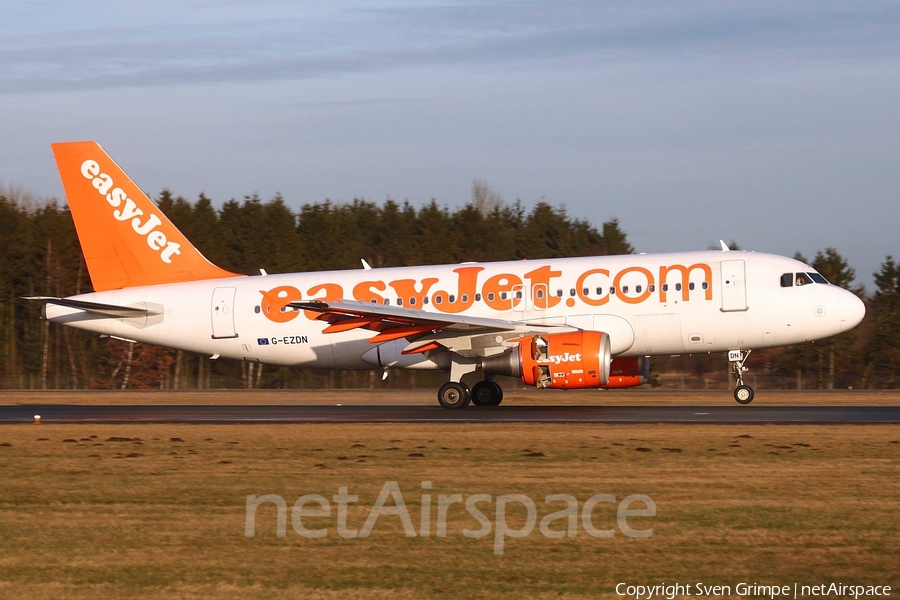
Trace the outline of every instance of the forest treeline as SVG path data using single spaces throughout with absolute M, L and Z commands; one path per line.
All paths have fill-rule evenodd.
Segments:
M 586 221 L 569 217 L 564 209 L 541 202 L 526 210 L 520 203 L 506 204 L 482 182 L 474 182 L 472 201 L 454 211 L 433 201 L 419 208 L 389 199 L 381 204 L 361 199 L 346 203 L 324 202 L 304 205 L 294 212 L 279 195 L 265 202 L 254 196 L 227 201 L 219 209 L 203 194 L 193 202 L 164 191 L 156 199 L 158 206 L 212 262 L 230 271 L 249 274 L 360 268 L 362 259 L 376 267 L 633 253 L 633 249 L 615 218 L 598 228 Z M 16 193 L 0 194 L 0 352 L 0 387 L 27 389 L 114 388 L 161 389 L 237 387 L 349 387 L 434 385 L 441 377 L 435 373 L 397 372 L 383 384 L 375 372 L 330 372 L 259 366 L 238 361 L 218 360 L 179 351 L 107 338 L 40 320 L 40 304 L 21 299 L 33 295 L 67 296 L 92 290 L 69 210 L 54 201 L 36 202 Z M 825 248 L 810 263 L 834 283 L 855 291 L 867 302 L 868 314 L 863 324 L 851 333 L 815 344 L 758 352 L 750 362 L 760 387 L 897 387 L 900 349 L 900 267 L 888 256 L 876 276 L 876 290 L 868 297 L 861 288 L 854 289 L 855 272 L 834 248 Z M 655 384 L 728 387 L 724 358 L 719 354 L 652 360 Z

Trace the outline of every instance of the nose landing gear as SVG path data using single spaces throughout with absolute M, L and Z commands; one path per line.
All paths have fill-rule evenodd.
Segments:
M 741 404 L 749 404 L 754 398 L 755 393 L 752 387 L 744 384 L 743 378 L 743 374 L 749 370 L 744 364 L 752 350 L 744 350 L 738 349 L 728 351 L 728 358 L 731 365 L 733 375 L 736 381 L 736 386 L 734 392 L 734 397 L 737 402 Z

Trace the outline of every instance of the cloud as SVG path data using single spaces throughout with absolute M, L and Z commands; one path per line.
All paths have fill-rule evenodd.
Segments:
M 249 12 L 232 6 L 218 12 L 202 3 L 189 3 L 185 10 L 172 3 L 167 21 L 157 16 L 140 25 L 142 14 L 105 14 L 99 22 L 95 15 L 73 16 L 66 29 L 47 32 L 8 31 L 0 41 L 0 93 L 45 92 L 109 88 L 300 79 L 408 68 L 489 65 L 567 64 L 606 66 L 634 60 L 766 60 L 790 58 L 820 60 L 896 57 L 900 48 L 900 6 L 882 2 L 851 4 L 761 2 L 749 3 L 693 2 L 673 4 L 650 2 L 603 3 L 572 0 L 563 2 L 478 2 L 433 6 L 429 4 L 378 9 L 330 7 L 299 13 L 289 3 L 265 2 Z M 168 6 L 156 7 L 156 15 L 165 14 Z

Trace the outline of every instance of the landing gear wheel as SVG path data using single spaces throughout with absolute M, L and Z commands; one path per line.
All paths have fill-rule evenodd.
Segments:
M 494 394 L 490 403 L 488 404 L 491 406 L 496 406 L 500 405 L 503 399 L 503 391 L 500 385 L 495 382 L 491 381 L 487 382 L 494 388 Z
M 496 406 L 501 403 L 503 396 L 502 388 L 496 383 L 492 381 L 485 380 L 479 382 L 474 385 L 471 391 L 471 400 L 474 405 L 479 406 Z
M 752 350 L 733 349 L 728 351 L 728 359 L 730 363 L 735 382 L 734 399 L 741 404 L 749 404 L 754 399 L 754 390 L 749 386 L 744 384 L 743 375 L 749 370 L 744 365 Z
M 734 397 L 737 402 L 741 404 L 749 404 L 754 398 L 754 390 L 749 386 L 741 384 L 734 391 Z
M 470 395 L 468 387 L 464 384 L 455 382 L 447 382 L 438 390 L 438 400 L 442 407 L 450 409 L 461 409 L 466 407 L 470 401 Z
M 480 381 L 473 385 L 471 392 L 471 402 L 476 406 L 485 406 L 489 405 L 493 395 L 493 391 L 490 387 L 489 382 L 485 381 Z

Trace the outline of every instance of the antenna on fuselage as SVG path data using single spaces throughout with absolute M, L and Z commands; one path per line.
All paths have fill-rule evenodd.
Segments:
M 726 243 L 722 240 L 720 238 L 720 243 L 722 251 L 724 252 L 728 252 L 731 250 L 730 249 Z

